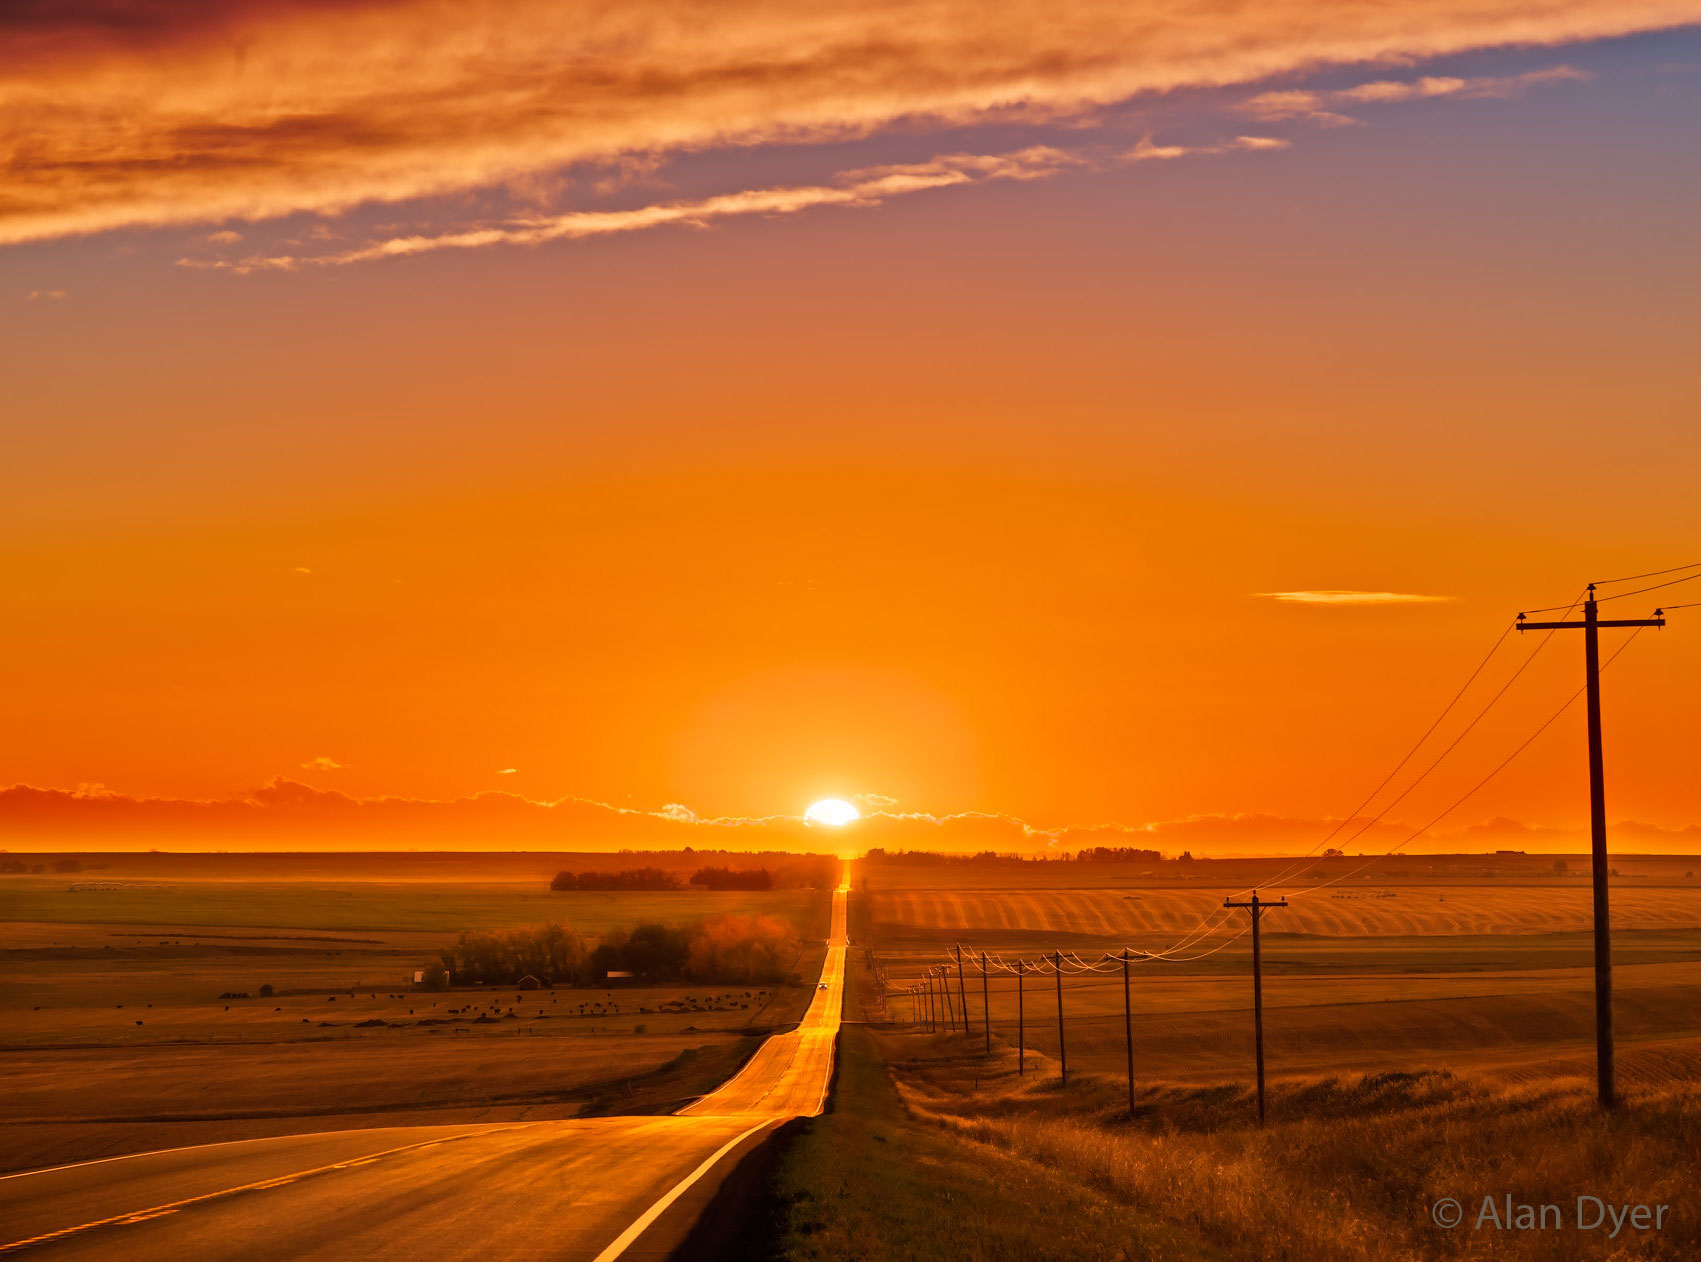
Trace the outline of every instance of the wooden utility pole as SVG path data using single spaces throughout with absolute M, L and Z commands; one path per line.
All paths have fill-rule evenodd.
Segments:
M 955 1007 L 949 992 L 949 983 L 948 968 L 944 966 L 937 966 L 943 1003 L 942 1014 L 944 1018 L 944 1023 L 954 1033 L 957 1018 Z
M 1250 910 L 1252 939 L 1254 996 L 1256 1073 L 1259 1126 L 1265 1125 L 1266 1108 L 1265 1097 L 1265 1074 L 1261 990 L 1261 955 L 1260 924 L 1261 916 L 1267 908 L 1288 906 L 1285 897 L 1275 902 L 1261 901 L 1254 889 L 1250 902 L 1225 901 L 1224 908 L 1245 908 Z
M 934 1010 L 934 1000 L 931 969 L 924 976 L 926 1020 L 929 1034 L 935 1030 Z
M 986 953 L 982 951 L 981 956 L 981 962 L 983 986 L 983 1023 L 985 1034 L 985 1046 L 986 1054 L 990 1056 L 992 1049 L 990 1031 L 990 1017 L 989 990 Z
M 1582 621 L 1528 622 L 1520 612 L 1517 623 L 1519 631 L 1577 629 L 1584 631 L 1592 861 L 1598 1100 L 1604 1110 L 1615 1106 L 1614 1055 L 1612 1011 L 1609 887 L 1610 870 L 1607 857 L 1598 632 L 1600 628 L 1664 627 L 1663 610 L 1648 619 L 1600 620 L 1594 584 L 1590 583 Z
M 1025 1021 L 1024 986 L 1025 962 L 1018 961 L 1016 968 L 1018 981 L 1018 1055 L 1019 1077 L 1025 1076 Z
M 1126 947 L 1122 953 L 1122 966 L 1124 986 L 1125 1010 L 1125 1041 L 1127 1057 L 1127 1083 L 1129 1108 L 1131 1119 L 1134 1112 L 1135 1103 L 1134 1084 L 1134 1062 L 1132 1046 L 1131 999 L 1130 978 L 1130 956 Z
M 1063 1085 L 1067 1085 L 1067 1062 L 1064 1023 L 1061 959 L 1060 952 L 1054 954 L 1054 963 L 1056 971 L 1056 988 L 1058 1023 L 1061 1081 Z
M 969 1016 L 966 1001 L 966 990 L 964 982 L 962 951 L 960 944 L 955 947 L 959 987 L 959 997 L 963 1034 L 968 1035 L 970 1031 L 969 1024 Z

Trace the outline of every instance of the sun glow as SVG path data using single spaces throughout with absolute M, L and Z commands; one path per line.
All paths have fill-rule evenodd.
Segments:
M 804 815 L 805 822 L 841 827 L 860 818 L 860 812 L 851 803 L 837 799 L 825 799 L 815 803 L 808 808 Z

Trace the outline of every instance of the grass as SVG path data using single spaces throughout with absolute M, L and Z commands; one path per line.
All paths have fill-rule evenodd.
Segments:
M 1008 1052 L 982 1058 L 970 1040 L 916 1037 L 909 1052 L 893 1050 L 898 1091 L 911 1116 L 970 1146 L 991 1145 L 1015 1158 L 1041 1163 L 1097 1194 L 1201 1238 L 1231 1257 L 1312 1262 L 1487 1257 L 1533 1262 L 1584 1257 L 1674 1259 L 1701 1256 L 1701 1216 L 1695 1212 L 1701 1180 L 1692 1159 L 1693 1136 L 1701 1131 L 1701 1096 L 1691 1090 L 1642 1094 L 1610 1118 L 1599 1113 L 1587 1091 L 1573 1086 L 1505 1088 L 1434 1071 L 1342 1077 L 1277 1086 L 1268 1130 L 1256 1128 L 1245 1090 L 1161 1084 L 1142 1086 L 1131 1117 L 1120 1080 L 1076 1073 L 1065 1091 L 1051 1072 L 1018 1079 Z M 1577 1196 L 1671 1207 L 1661 1231 L 1624 1231 L 1616 1240 L 1575 1228 Z M 1562 1206 L 1565 1227 L 1519 1232 L 1472 1228 L 1484 1197 L 1508 1196 L 1520 1204 Z M 1441 1197 L 1456 1197 L 1467 1210 L 1465 1224 L 1449 1231 L 1433 1225 L 1429 1208 Z
M 984 1262 L 1105 1259 L 1191 1259 L 1223 1256 L 1191 1232 L 1118 1205 L 1065 1173 L 990 1143 L 972 1141 L 909 1117 L 886 1069 L 886 1041 L 863 1025 L 846 1025 L 841 1036 L 834 1111 L 799 1126 L 775 1165 L 767 1189 L 768 1217 L 758 1225 L 746 1257 L 792 1260 L 899 1259 Z

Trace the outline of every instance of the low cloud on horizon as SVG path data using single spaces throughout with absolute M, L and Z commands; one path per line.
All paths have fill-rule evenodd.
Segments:
M 93 785 L 67 790 L 16 785 L 0 791 L 0 828 L 12 850 L 128 849 L 337 850 L 349 849 L 595 850 L 684 848 L 796 852 L 867 848 L 1058 853 L 1090 846 L 1122 846 L 1220 856 L 1301 854 L 1323 844 L 1333 831 L 1348 839 L 1332 841 L 1354 853 L 1378 854 L 1399 847 L 1415 854 L 1505 848 L 1581 852 L 1588 842 L 1584 828 L 1547 827 L 1501 817 L 1426 835 L 1408 846 L 1410 826 L 1385 820 L 1359 830 L 1358 823 L 1257 814 L 1207 814 L 1137 825 L 1115 823 L 1041 828 L 1007 814 L 872 811 L 842 832 L 806 823 L 798 816 L 706 818 L 677 802 L 653 810 L 622 808 L 580 797 L 537 802 L 511 793 L 489 792 L 457 799 L 360 798 L 280 778 L 246 795 L 207 800 L 136 797 Z M 1613 826 L 1617 845 L 1657 853 L 1701 852 L 1701 823 L 1675 829 L 1628 821 Z

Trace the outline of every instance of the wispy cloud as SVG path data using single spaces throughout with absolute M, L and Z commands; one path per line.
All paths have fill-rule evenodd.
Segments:
M 1398 103 L 1439 98 L 1481 99 L 1514 97 L 1534 87 L 1559 83 L 1588 81 L 1590 74 L 1562 65 L 1513 76 L 1464 78 L 1443 76 L 1428 76 L 1406 81 L 1379 80 L 1337 90 L 1294 89 L 1261 93 L 1242 104 L 1242 111 L 1266 122 L 1298 120 L 1321 126 L 1351 126 L 1362 121 L 1341 111 L 1355 106 Z
M 1328 589 L 1254 593 L 1255 597 L 1271 599 L 1279 602 L 1318 605 L 1389 605 L 1439 603 L 1454 600 L 1453 596 L 1394 592 Z
M 899 805 L 898 799 L 875 793 L 861 793 L 852 795 L 850 801 L 862 811 L 871 811 L 888 810 Z
M 60 289 L 53 290 L 33 290 L 27 293 L 26 301 L 55 301 L 62 300 L 68 297 L 68 291 Z
M 300 0 L 150 0 L 146 4 L 69 1 L 0 6 L 0 150 L 9 154 L 0 201 L 0 243 L 59 237 L 129 226 L 247 221 L 479 190 L 512 189 L 532 199 L 568 170 L 595 180 L 685 152 L 863 137 L 890 129 L 1085 120 L 1107 105 L 1182 88 L 1220 89 L 1333 66 L 1435 58 L 1489 46 L 1555 46 L 1696 21 L 1695 0 L 1547 0 L 1541 5 L 1441 0 L 1414 6 L 1343 0 L 1277 0 L 1233 7 L 1207 0 L 1136 6 L 1123 0 L 831 0 L 818 4 L 757 0 L 717 9 L 711 22 L 685 0 L 397 0 L 379 5 Z
M 328 756 L 321 755 L 300 764 L 303 769 L 322 772 L 344 769 L 347 766 Z
M 825 207 L 870 207 L 907 194 L 999 180 L 1040 180 L 1069 169 L 1092 169 L 1188 157 L 1279 150 L 1289 143 L 1277 138 L 1240 136 L 1220 144 L 1204 146 L 1159 145 L 1148 138 L 1130 150 L 1106 154 L 1041 146 L 1000 154 L 950 154 L 919 163 L 895 164 L 846 171 L 827 184 L 752 189 L 700 199 L 658 203 L 625 210 L 568 212 L 556 215 L 519 219 L 436 235 L 411 234 L 379 240 L 346 250 L 322 254 L 253 255 L 240 259 L 183 257 L 179 266 L 244 274 L 260 271 L 294 271 L 310 267 L 340 266 L 445 250 L 475 249 L 501 245 L 532 245 L 674 226 L 705 227 L 719 220 L 748 216 L 777 217 Z

